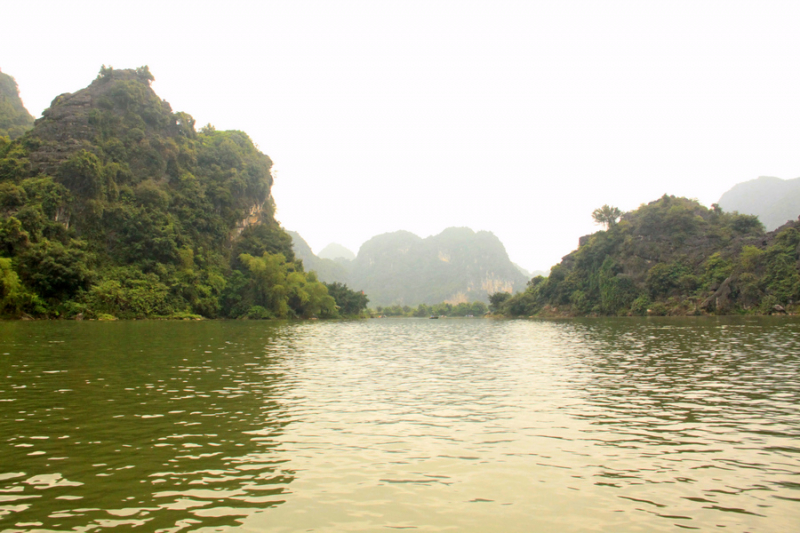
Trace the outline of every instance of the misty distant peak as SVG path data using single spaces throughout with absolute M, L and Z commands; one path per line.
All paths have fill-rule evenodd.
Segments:
M 737 211 L 743 214 L 757 215 L 767 231 L 774 230 L 790 220 L 796 220 L 800 214 L 800 178 L 786 180 L 775 177 L 762 176 L 758 178 L 737 184 L 728 191 L 723 194 L 718 203 L 724 210 L 730 212 Z
M 349 249 L 337 243 L 330 243 L 317 254 L 319 258 L 335 260 L 340 258 L 351 261 L 355 259 L 356 255 Z

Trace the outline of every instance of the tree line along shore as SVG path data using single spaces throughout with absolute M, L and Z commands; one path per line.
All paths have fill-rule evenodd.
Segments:
M 534 276 L 521 291 L 488 293 L 487 302 L 399 305 L 392 303 L 368 311 L 369 293 L 340 282 L 324 282 L 297 257 L 291 238 L 276 220 L 270 157 L 259 151 L 244 131 L 217 131 L 211 124 L 198 128 L 189 113 L 176 112 L 149 87 L 154 78 L 147 67 L 119 71 L 105 65 L 87 88 L 58 96 L 36 122 L 23 107 L 13 78 L 0 72 L 0 316 L 7 318 L 251 318 L 335 318 L 345 316 L 535 316 L 619 316 L 795 313 L 800 296 L 800 221 L 791 221 L 768 233 L 757 217 L 700 205 L 697 201 L 667 195 L 627 213 L 606 205 L 592 215 L 605 229 L 582 238 L 578 247 L 550 270 L 549 276 Z M 450 241 L 480 239 L 505 252 L 495 236 L 461 228 L 443 232 Z M 440 243 L 400 232 L 390 239 L 404 239 L 424 251 Z M 361 275 L 377 287 L 393 283 L 390 269 Z M 386 290 L 379 303 L 397 298 Z

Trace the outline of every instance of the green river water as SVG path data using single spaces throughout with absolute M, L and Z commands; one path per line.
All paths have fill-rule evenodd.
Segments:
M 395 319 L 336 322 L 0 322 L 0 532 L 133 530 L 138 531 L 332 532 L 393 530 L 475 532 L 652 532 L 656 531 L 800 532 L 800 321 L 792 318 L 594 319 L 557 321 L 458 319 L 429 320 Z

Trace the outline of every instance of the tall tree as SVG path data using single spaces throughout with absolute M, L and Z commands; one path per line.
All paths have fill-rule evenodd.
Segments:
M 616 224 L 617 220 L 621 217 L 622 213 L 619 208 L 610 206 L 606 204 L 600 208 L 593 210 L 592 216 L 596 224 L 604 225 L 608 228 L 610 228 Z

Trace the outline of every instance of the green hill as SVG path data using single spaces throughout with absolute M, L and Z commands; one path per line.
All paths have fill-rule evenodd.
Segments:
M 34 120 L 23 104 L 20 98 L 17 84 L 14 78 L 4 73 L 0 72 L 0 137 L 8 137 L 12 140 L 19 137 L 32 127 Z
M 623 215 L 617 224 L 612 220 L 607 230 L 582 238 L 580 246 L 552 268 L 549 277 L 536 277 L 529 282 L 526 291 L 509 299 L 501 305 L 500 312 L 512 315 L 641 315 L 727 313 L 769 313 L 792 309 L 800 299 L 800 222 L 790 222 L 775 231 L 765 234 L 757 216 L 725 213 L 721 208 L 709 209 L 692 200 L 666 196 Z
M 153 78 L 147 67 L 127 71 L 103 67 L 97 78 L 86 89 L 57 96 L 32 129 L 15 141 L 0 143 L 0 313 L 7 316 L 99 316 L 136 317 L 198 315 L 208 317 L 335 316 L 334 301 L 313 275 L 306 275 L 295 261 L 290 239 L 275 220 L 270 158 L 259 151 L 245 132 L 216 130 L 210 125 L 196 131 L 192 116 L 174 111 L 149 87 Z
M 350 285 L 362 289 L 369 295 L 371 303 L 375 306 L 433 304 L 442 302 L 457 303 L 479 301 L 488 302 L 488 294 L 500 291 L 511 292 L 524 288 L 527 279 L 511 262 L 501 241 L 492 233 L 483 231 L 475 232 L 468 228 L 448 228 L 438 235 L 423 239 L 409 232 L 401 231 L 376 236 L 362 245 L 356 258 L 351 264 L 348 281 Z
M 758 177 L 760 178 L 738 184 L 722 195 L 718 203 L 725 210 L 758 216 L 768 231 L 774 230 L 789 221 L 797 220 L 800 215 L 800 178 L 788 180 L 772 177 Z

